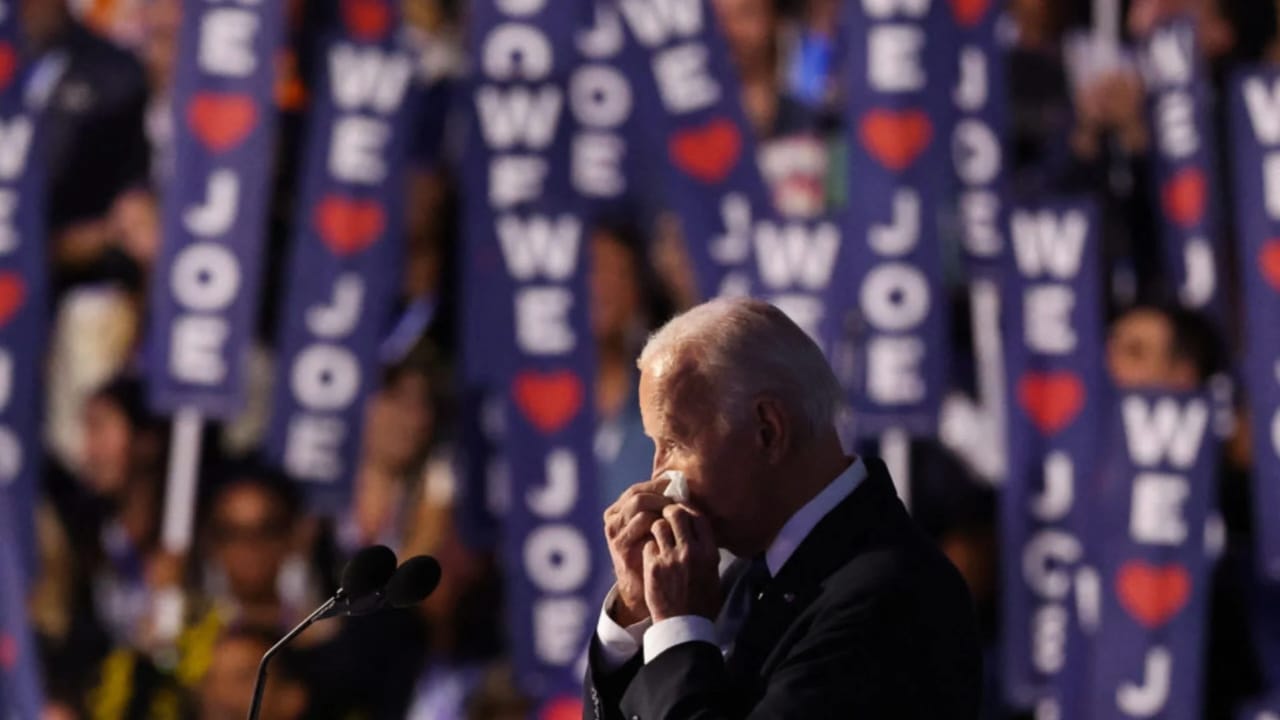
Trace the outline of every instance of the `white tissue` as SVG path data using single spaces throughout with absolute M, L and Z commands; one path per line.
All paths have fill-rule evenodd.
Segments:
M 673 500 L 678 503 L 689 503 L 689 493 L 687 480 L 683 472 L 676 470 L 667 470 L 659 478 L 669 480 L 669 484 L 664 491 L 663 495 Z

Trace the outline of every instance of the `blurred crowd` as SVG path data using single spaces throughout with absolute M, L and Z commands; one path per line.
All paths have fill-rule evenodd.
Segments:
M 307 514 L 292 483 L 258 456 L 272 380 L 270 341 L 274 334 L 308 92 L 309 2 L 290 0 L 291 51 L 280 57 L 276 98 L 282 117 L 270 226 L 268 276 L 248 409 L 240 419 L 205 429 L 195 543 L 183 557 L 164 552 L 160 544 L 169 425 L 146 407 L 142 358 L 146 289 L 160 240 L 158 216 L 173 131 L 167 105 L 183 0 L 20 0 L 24 33 L 37 64 L 25 93 L 47 126 L 48 246 L 54 290 L 46 394 L 46 468 L 36 520 L 41 567 L 30 597 L 30 620 L 38 635 L 49 718 L 244 718 L 261 653 L 335 589 L 341 566 L 359 547 L 382 542 L 403 557 L 430 552 L 446 569 L 441 586 L 418 610 L 317 624 L 275 662 L 263 718 L 518 718 L 530 711 L 505 660 L 500 557 L 458 529 L 456 342 L 459 174 L 450 118 L 423 120 L 416 129 L 398 331 L 382 350 L 382 380 L 368 407 L 352 505 L 338 517 Z M 1065 38 L 1091 24 L 1087 4 L 1073 0 L 1009 0 L 1012 184 L 1019 189 L 1095 193 L 1103 204 L 1110 326 L 1104 362 L 1118 385 L 1195 388 L 1237 360 L 1239 322 L 1224 331 L 1176 305 L 1159 266 L 1149 164 L 1151 142 L 1140 75 L 1130 65 L 1084 74 L 1071 61 Z M 781 210 L 811 216 L 835 205 L 858 181 L 842 176 L 840 121 L 831 69 L 840 0 L 713 0 L 741 82 L 741 101 L 761 142 L 760 168 Z M 595 393 L 601 507 L 648 474 L 654 449 L 640 426 L 634 360 L 649 330 L 698 298 L 675 223 L 660 210 L 617 213 L 598 222 L 591 237 L 590 308 L 598 360 Z M 1236 422 L 1223 456 L 1219 496 L 1229 537 L 1214 582 L 1206 717 L 1229 717 L 1236 703 L 1280 679 L 1280 657 L 1257 639 L 1280 628 L 1264 609 L 1269 590 L 1252 578 L 1248 423 Z M 940 442 L 921 440 L 912 447 L 914 513 L 969 581 L 992 652 L 999 623 L 995 494 L 989 479 Z M 1132 0 L 1122 8 L 1126 38 L 1139 39 L 1164 15 L 1191 11 L 1216 85 L 1237 62 L 1280 61 L 1277 7 L 1271 0 Z M 404 18 L 420 45 L 419 79 L 424 103 L 459 103 L 465 5 L 455 0 L 403 0 Z M 971 352 L 963 280 L 953 267 L 956 356 Z M 988 717 L 1010 717 L 991 685 Z M 951 238 L 946 255 L 958 266 L 959 251 Z

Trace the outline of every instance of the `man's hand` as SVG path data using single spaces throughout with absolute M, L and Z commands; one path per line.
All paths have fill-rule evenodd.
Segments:
M 618 599 L 614 607 L 608 609 L 610 616 L 624 628 L 648 617 L 645 600 L 643 547 L 651 538 L 651 529 L 655 522 L 661 519 L 661 512 L 673 502 L 661 494 L 667 484 L 667 480 L 659 479 L 636 484 L 623 493 L 604 513 L 604 526 L 615 574 Z
M 643 552 L 645 602 L 655 622 L 680 615 L 700 615 L 714 620 L 719 610 L 721 591 L 718 570 L 719 555 L 708 521 L 700 514 L 684 505 L 670 505 L 664 509 L 662 518 L 651 524 L 652 539 L 644 545 Z

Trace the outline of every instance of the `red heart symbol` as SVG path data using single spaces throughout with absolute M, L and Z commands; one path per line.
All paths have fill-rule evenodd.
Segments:
M 893 171 L 902 171 L 912 164 L 915 160 L 928 146 L 932 138 L 932 125 L 926 113 L 917 110 L 893 111 L 876 109 L 870 111 L 863 116 L 859 128 L 859 137 L 865 148 L 886 168 Z
M 257 120 L 256 106 L 250 97 L 240 94 L 225 94 L 210 92 L 201 92 L 194 97 L 188 107 L 187 120 L 191 129 L 206 147 L 217 153 L 229 150 L 241 143 L 253 130 Z
M 0 90 L 6 89 L 14 77 L 18 64 L 17 55 L 12 45 L 8 43 L 2 43 L 0 46 Z
M 671 137 L 669 144 L 669 154 L 676 165 L 689 175 L 707 183 L 721 182 L 737 163 L 741 149 L 741 134 L 733 122 L 725 118 L 716 118 L 701 127 L 685 129 L 677 132 Z
M 1177 565 L 1156 567 L 1137 560 L 1126 563 L 1119 571 L 1116 580 L 1118 599 L 1127 612 L 1141 624 L 1150 629 L 1156 628 L 1166 623 L 1182 609 L 1190 598 L 1191 582 L 1189 573 L 1184 567 Z
M 1259 253 L 1259 266 L 1264 277 L 1276 290 L 1280 292 L 1280 238 L 1273 238 L 1264 243 Z
M 1204 215 L 1206 192 L 1205 179 L 1199 168 L 1188 167 L 1179 171 L 1167 181 L 1162 191 L 1163 204 L 1166 215 L 1174 222 L 1183 227 L 1189 227 L 1199 222 Z
M 342 6 L 342 12 L 345 23 L 350 33 L 358 39 L 365 41 L 375 41 L 384 37 L 391 23 L 391 9 L 385 0 L 344 0 Z
M 8 634 L 4 634 L 0 636 L 0 670 L 10 671 L 16 667 L 18 656 L 18 651 L 17 644 L 13 636 Z
M 1051 435 L 1070 425 L 1083 407 L 1085 395 L 1083 384 L 1077 375 L 1069 372 L 1056 372 L 1040 373 L 1032 372 L 1024 375 L 1019 381 L 1017 391 L 1018 399 L 1024 410 L 1042 433 Z
M 375 200 L 361 200 L 333 195 L 325 196 L 317 205 L 314 218 L 316 228 L 324 242 L 336 256 L 345 257 L 362 251 L 374 243 L 381 235 L 385 226 L 384 210 L 381 204 Z
M 957 23 L 963 27 L 971 27 L 977 24 L 985 15 L 989 6 L 989 0 L 950 0 L 952 11 Z
M 569 370 L 544 373 L 525 371 L 515 377 L 513 388 L 515 402 L 527 419 L 544 434 L 552 434 L 559 431 L 577 415 L 583 403 L 583 390 L 581 380 Z
M 25 299 L 25 284 L 21 276 L 12 272 L 0 273 L 0 327 L 5 326 L 16 314 L 23 304 Z
M 538 714 L 538 720 L 577 720 L 583 716 L 583 703 L 580 697 L 561 696 L 550 700 L 544 704 Z

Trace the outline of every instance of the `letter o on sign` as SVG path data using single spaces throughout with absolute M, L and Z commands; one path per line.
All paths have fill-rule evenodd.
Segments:
M 579 119 L 586 125 L 598 128 L 610 128 L 620 125 L 631 113 L 632 101 L 630 87 L 626 79 L 618 70 L 607 66 L 591 65 L 580 68 L 571 79 L 571 102 Z
M 188 308 L 199 311 L 213 312 L 223 309 L 233 301 L 240 289 L 240 268 L 234 255 L 225 246 L 204 242 L 191 245 L 179 252 L 172 265 L 171 289 L 178 301 Z
M 913 328 L 922 322 L 928 313 L 930 305 L 930 289 L 922 273 L 916 267 L 903 263 L 886 263 L 870 271 L 864 280 L 860 292 L 860 303 L 867 320 L 880 331 L 904 331 Z
M 568 592 L 579 589 L 587 582 L 591 570 L 590 550 L 584 537 L 578 529 L 563 523 L 538 527 L 526 539 L 524 546 L 524 565 L 530 579 L 544 592 Z
M 302 405 L 313 410 L 338 410 L 346 408 L 355 398 L 360 388 L 360 370 L 357 360 L 348 349 L 334 345 L 311 345 L 298 354 L 292 368 L 291 387 L 295 396 Z

